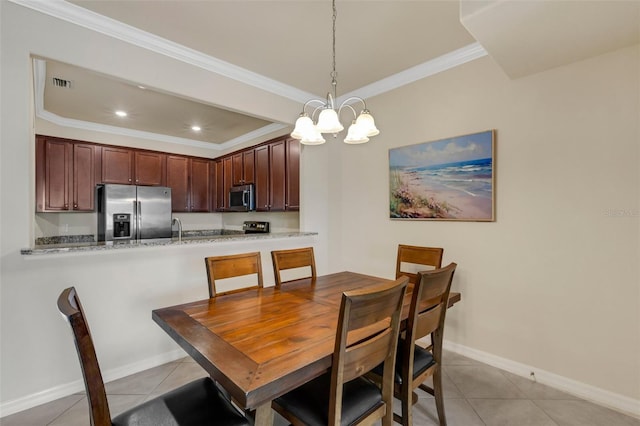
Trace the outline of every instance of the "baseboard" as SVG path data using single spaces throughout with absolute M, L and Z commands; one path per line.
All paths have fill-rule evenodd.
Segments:
M 454 342 L 444 341 L 443 348 L 456 353 L 528 379 L 533 371 L 537 382 L 568 393 L 575 396 L 640 419 L 640 400 L 635 399 L 602 389 L 543 370 L 478 350 Z
M 0 404 L 0 417 L 4 417 L 22 411 L 77 393 L 85 391 L 84 383 L 82 379 L 58 386 L 19 398 L 5 402 Z M 178 349 L 173 351 L 162 354 L 133 363 L 118 368 L 102 371 L 104 381 L 108 382 L 122 378 L 181 358 L 186 356 L 185 351 Z

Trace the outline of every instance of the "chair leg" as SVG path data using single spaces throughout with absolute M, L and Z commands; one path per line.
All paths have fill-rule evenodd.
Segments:
M 413 398 L 415 394 L 408 385 L 407 383 L 402 385 L 401 396 L 401 409 L 402 415 L 400 423 L 404 426 L 412 426 L 413 424 L 412 414 Z
M 441 368 L 442 367 L 438 366 L 435 371 L 433 377 L 433 389 L 435 400 L 438 417 L 440 426 L 446 426 L 446 419 L 444 405 L 442 383 L 442 375 Z

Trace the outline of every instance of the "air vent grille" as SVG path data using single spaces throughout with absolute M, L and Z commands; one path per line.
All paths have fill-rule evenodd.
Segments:
M 52 82 L 53 80 L 53 86 L 58 87 L 70 89 L 73 87 L 73 81 L 54 77 L 53 76 Z

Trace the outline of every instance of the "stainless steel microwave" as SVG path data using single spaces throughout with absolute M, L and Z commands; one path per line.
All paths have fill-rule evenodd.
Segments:
M 246 185 L 232 186 L 229 193 L 229 211 L 250 211 L 255 210 L 255 205 L 254 184 L 248 184 Z

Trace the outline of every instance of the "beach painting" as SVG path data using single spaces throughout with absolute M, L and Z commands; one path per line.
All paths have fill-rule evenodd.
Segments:
M 390 218 L 396 219 L 479 221 L 494 221 L 495 179 L 495 130 L 487 130 L 482 132 L 397 148 L 389 149 Z

